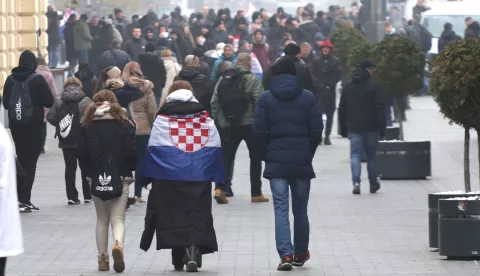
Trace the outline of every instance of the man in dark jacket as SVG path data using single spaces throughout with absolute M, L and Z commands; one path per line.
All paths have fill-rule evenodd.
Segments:
M 439 53 L 443 51 L 447 45 L 448 44 L 453 41 L 459 40 L 463 39 L 453 31 L 453 25 L 450 23 L 445 23 L 444 26 L 444 30 L 441 35 L 438 41 L 438 51 Z
M 222 21 L 216 21 L 214 25 L 212 30 L 209 32 L 208 39 L 209 40 L 213 41 L 215 44 L 222 43 L 222 42 L 227 44 L 230 43 L 228 37 L 228 32 L 227 34 L 225 23 Z
M 317 33 L 321 31 L 320 27 L 313 21 L 309 11 L 304 11 L 302 14 L 302 23 L 300 23 L 299 28 L 304 31 L 303 32 L 306 36 L 303 41 L 295 41 L 298 43 L 307 42 L 311 44 L 312 46 L 315 42 L 315 37 Z
M 358 66 L 351 81 L 344 87 L 339 106 L 340 120 L 344 126 L 346 124 L 351 147 L 351 164 L 353 188 L 353 194 L 360 194 L 361 168 L 361 153 L 365 150 L 367 157 L 367 167 L 370 186 L 370 193 L 376 193 L 380 188 L 380 184 L 377 179 L 376 164 L 376 152 L 378 140 L 385 135 L 386 121 L 386 111 L 380 86 L 376 82 L 371 79 L 371 74 L 372 68 L 376 66 L 368 60 L 363 60 Z
M 208 76 L 201 73 L 199 69 L 200 65 L 200 61 L 199 58 L 193 55 L 188 55 L 185 59 L 182 70 L 179 73 L 175 78 L 174 81 L 179 80 L 187 81 L 192 85 L 194 96 L 199 100 L 203 98 L 204 90 L 205 85 L 208 80 Z M 199 103 L 203 104 L 202 102 Z
M 336 86 L 341 78 L 341 67 L 339 59 L 332 55 L 333 49 L 333 45 L 329 40 L 325 40 L 322 45 L 321 51 L 321 55 L 316 58 L 313 62 L 313 73 L 315 77 L 315 90 L 317 97 L 317 99 L 322 106 L 322 109 L 327 118 L 327 122 L 326 124 L 324 145 L 331 145 L 330 136 L 331 133 L 336 105 Z
M 18 67 L 14 68 L 11 75 L 5 81 L 3 93 L 3 105 L 5 109 L 9 111 L 9 125 L 16 150 L 16 154 L 25 174 L 25 182 L 19 185 L 18 198 L 20 205 L 20 211 L 25 212 L 37 211 L 40 209 L 31 203 L 31 193 L 35 177 L 37 162 L 41 152 L 43 136 L 44 108 L 50 108 L 54 103 L 53 96 L 48 85 L 43 76 L 39 75 L 33 75 L 37 67 L 36 58 L 34 54 L 30 51 L 26 50 L 20 56 Z M 15 102 L 14 80 L 20 82 L 28 81 L 28 87 L 33 108 L 33 112 L 29 121 L 24 124 L 18 123 L 11 111 L 22 105 L 21 101 Z
M 137 28 L 134 28 L 132 34 L 132 38 L 126 42 L 125 47 L 124 46 L 125 51 L 130 57 L 133 61 L 138 61 L 138 56 L 141 54 L 145 53 L 145 47 L 147 43 L 147 41 L 141 37 L 141 30 L 138 26 Z
M 162 90 L 165 86 L 166 82 L 166 75 L 167 75 L 165 66 L 164 61 L 155 54 L 155 45 L 149 42 L 146 46 L 146 53 L 139 55 L 139 64 L 144 75 L 146 79 L 152 81 L 154 85 L 154 91 L 156 100 L 158 106 L 162 95 Z
M 104 52 L 99 58 L 96 70 L 96 76 L 99 77 L 102 70 L 110 66 L 115 66 L 122 70 L 123 70 L 126 64 L 131 61 L 130 56 L 125 52 L 120 49 L 120 43 L 117 39 L 113 39 L 110 45 L 110 49 Z
M 79 79 L 82 83 L 82 89 L 86 97 L 90 98 L 92 101 L 95 88 L 97 84 L 97 80 L 94 73 L 93 72 L 88 64 L 79 64 L 78 71 L 76 72 L 74 76 Z
M 469 24 L 465 31 L 464 38 L 467 39 L 477 39 L 480 35 L 480 26 L 479 22 L 475 21 L 473 21 L 473 22 Z
M 277 248 L 281 261 L 277 269 L 283 271 L 292 270 L 292 266 L 302 266 L 310 257 L 309 248 L 309 237 L 310 233 L 307 210 L 309 198 L 311 179 L 315 178 L 312 162 L 318 145 L 320 143 L 323 129 L 322 116 L 313 93 L 301 87 L 296 76 L 297 69 L 292 59 L 284 56 L 271 67 L 272 79 L 270 89 L 262 94 L 255 109 L 253 131 L 262 159 L 265 163 L 264 177 L 269 179 L 274 203 L 275 215 L 275 235 Z M 292 192 L 292 208 L 295 221 L 295 229 L 294 233 L 295 249 L 292 244 L 289 219 L 289 187 Z
M 284 52 L 285 56 L 293 60 L 295 64 L 296 70 L 296 75 L 299 81 L 300 86 L 304 89 L 311 91 L 314 91 L 314 87 L 311 72 L 304 62 L 300 59 L 301 57 L 301 48 L 294 43 L 290 43 L 285 47 Z M 272 73 L 271 68 L 265 72 L 264 72 L 262 80 L 264 88 L 267 90 L 269 89 L 270 83 L 272 77 Z
M 75 14 L 71 14 L 68 19 L 68 20 L 65 25 L 64 32 L 65 43 L 66 59 L 68 61 L 69 65 L 69 71 L 68 75 L 69 77 L 73 75 L 74 73 L 75 68 L 77 64 L 77 57 L 75 49 L 74 32 L 74 27 L 76 20 L 76 16 Z
M 48 28 L 46 32 L 48 35 L 48 39 L 49 67 L 52 68 L 56 68 L 58 64 L 58 59 L 57 48 L 60 43 L 59 22 L 61 18 L 52 6 L 48 6 L 46 15 L 48 22 Z

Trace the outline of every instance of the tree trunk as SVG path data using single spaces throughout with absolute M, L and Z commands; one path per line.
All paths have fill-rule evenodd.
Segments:
M 396 107 L 397 112 L 396 117 L 398 121 L 399 125 L 399 139 L 402 141 L 404 141 L 404 136 L 403 119 L 403 115 L 405 106 L 399 102 L 402 100 L 398 98 L 395 98 L 395 102 L 394 103 Z
M 470 148 L 470 129 L 467 127 L 465 127 L 464 144 L 464 174 L 465 192 L 467 193 L 471 192 L 470 169 L 470 156 L 469 152 Z

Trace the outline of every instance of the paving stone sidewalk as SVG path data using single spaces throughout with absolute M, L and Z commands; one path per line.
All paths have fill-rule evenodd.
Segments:
M 249 199 L 248 151 L 243 144 L 237 155 L 234 182 L 235 196 L 228 205 L 213 205 L 215 224 L 220 252 L 204 256 L 204 265 L 199 275 L 257 275 L 329 275 L 361 276 L 420 275 L 480 275 L 480 267 L 474 262 L 447 261 L 428 250 L 427 221 L 427 194 L 431 192 L 461 189 L 463 184 L 463 130 L 456 126 L 451 126 L 442 117 L 432 99 L 428 97 L 412 98 L 412 110 L 407 113 L 406 136 L 407 140 L 432 140 L 433 178 L 421 181 L 382 181 L 382 191 L 376 195 L 365 194 L 354 197 L 351 192 L 348 140 L 335 137 L 332 141 L 334 145 L 329 147 L 320 146 L 314 161 L 317 179 L 313 180 L 309 208 L 311 231 L 311 241 L 310 248 L 312 257 L 305 267 L 288 273 L 277 272 L 278 256 L 275 248 L 273 207 L 271 202 L 264 204 L 250 204 Z M 113 275 L 114 272 L 97 272 L 95 233 L 96 216 L 93 205 L 67 206 L 63 176 L 64 165 L 61 152 L 56 146 L 56 141 L 50 138 L 48 142 L 47 153 L 40 158 L 32 201 L 42 209 L 39 213 L 22 214 L 25 249 L 25 254 L 8 259 L 8 276 L 51 276 L 55 275 L 68 276 Z M 133 206 L 127 213 L 125 246 L 127 267 L 124 275 L 134 276 L 151 275 L 185 275 L 172 270 L 169 251 L 156 251 L 152 249 L 145 253 L 138 248 L 143 228 L 145 206 Z M 477 138 L 472 134 L 472 185 L 478 188 Z M 263 192 L 270 196 L 269 182 L 264 181 Z M 49 129 L 49 137 L 53 137 L 53 129 Z

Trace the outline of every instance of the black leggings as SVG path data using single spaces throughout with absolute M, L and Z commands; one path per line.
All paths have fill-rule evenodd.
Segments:
M 2 257 L 1 259 L 0 257 L 0 276 L 5 276 L 6 267 L 6 263 L 7 259 L 6 257 Z

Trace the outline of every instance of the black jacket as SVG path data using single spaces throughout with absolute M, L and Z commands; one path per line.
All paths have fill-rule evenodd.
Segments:
M 182 68 L 182 69 L 179 73 L 175 78 L 174 80 L 183 80 L 188 82 L 192 85 L 193 91 L 192 91 L 194 95 L 199 101 L 203 98 L 205 85 L 209 78 L 206 75 L 202 74 L 198 68 L 190 67 L 191 66 L 186 66 Z
M 126 42 L 124 48 L 125 52 L 129 55 L 132 60 L 137 61 L 138 61 L 138 56 L 141 54 L 145 53 L 145 47 L 147 43 L 147 41 L 146 40 L 142 38 L 138 39 L 134 38 L 132 38 Z
M 14 124 L 11 120 L 9 127 L 13 130 L 16 128 L 20 128 L 26 130 L 27 132 L 31 131 L 35 131 L 42 127 L 44 120 L 44 108 L 51 108 L 55 102 L 51 91 L 47 83 L 42 75 L 38 75 L 29 81 L 29 88 L 31 99 L 33 106 L 33 114 L 30 120 L 27 124 L 23 125 Z M 20 81 L 26 80 L 31 74 L 35 73 L 36 67 L 37 67 L 35 54 L 27 50 L 21 54 L 18 67 L 14 68 L 11 75 L 5 81 L 3 92 L 3 100 L 2 100 L 5 110 L 8 110 L 13 107 L 10 106 L 10 99 L 13 87 L 13 79 Z M 32 137 L 27 135 L 24 139 L 39 139 L 39 137 Z
M 312 66 L 313 74 L 315 77 L 315 90 L 318 102 L 323 102 L 324 109 L 331 108 L 335 108 L 336 102 L 335 103 L 336 95 L 336 84 L 340 81 L 341 77 L 341 67 L 339 59 L 333 56 L 326 56 L 320 55 L 314 59 Z M 318 100 L 322 99 L 322 101 Z
M 65 25 L 64 31 L 65 46 L 66 56 L 67 60 L 70 59 L 76 58 L 75 44 L 74 39 L 74 31 L 73 33 L 74 24 L 76 23 L 68 22 Z
M 48 30 L 47 28 L 46 32 L 48 35 L 48 44 L 54 46 L 52 45 L 57 45 L 61 42 L 59 30 L 59 15 L 55 12 L 51 11 L 46 13 L 46 16 L 48 20 Z
M 320 27 L 313 21 L 309 20 L 311 21 L 306 21 L 301 23 L 299 27 L 303 32 L 304 36 L 303 41 L 295 41 L 299 44 L 303 42 L 307 42 L 311 44 L 311 45 L 315 45 L 315 37 L 317 33 L 321 31 Z
M 303 61 L 295 57 L 289 57 L 294 60 L 296 68 L 296 75 L 298 79 L 299 83 L 299 84 L 302 88 L 313 92 L 314 91 L 314 87 L 312 77 L 310 70 L 305 64 Z M 267 71 L 263 73 L 262 82 L 265 90 L 269 90 L 271 78 L 272 78 L 272 74 L 271 69 L 268 69 Z
M 198 99 L 200 103 L 202 103 L 206 109 L 209 114 L 212 114 L 211 109 L 210 103 L 213 95 L 214 93 L 215 87 L 218 82 L 220 78 L 220 76 L 219 76 L 212 80 L 208 80 L 208 81 L 205 85 L 204 90 L 204 94 L 203 94 L 201 99 Z
M 348 83 L 343 89 L 340 102 L 339 111 L 339 118 L 341 125 L 346 125 L 348 132 L 360 133 L 365 132 L 379 131 L 381 136 L 383 136 L 386 128 L 386 109 L 382 92 L 380 87 L 376 82 L 372 80 L 370 74 L 366 69 L 359 68 L 355 71 L 351 82 Z
M 160 93 L 165 86 L 167 73 L 165 68 L 164 61 L 160 58 L 154 54 L 147 53 L 139 55 L 138 60 L 145 78 L 153 82 L 156 94 Z
M 111 154 L 113 158 L 120 175 L 124 177 L 131 177 L 136 164 L 135 133 L 135 127 L 128 121 L 119 121 L 109 117 L 108 113 L 103 117 L 98 116 L 88 127 L 82 127 L 81 133 L 78 145 L 78 157 L 84 165 L 83 171 L 90 177 L 98 172 L 101 164 L 100 161 L 104 150 Z
M 441 35 L 438 41 L 438 51 L 439 53 L 444 50 L 447 45 L 448 44 L 453 41 L 460 40 L 462 40 L 463 39 L 452 30 L 444 30 Z
M 119 49 L 110 49 L 106 51 L 99 57 L 97 66 L 96 71 L 95 73 L 97 77 L 100 76 L 101 71 L 106 68 L 110 66 L 115 66 L 119 68 L 121 70 L 123 70 L 127 63 L 131 61 L 131 59 L 129 55 L 125 52 Z
M 82 83 L 82 89 L 85 94 L 85 96 L 93 100 L 93 95 L 97 84 L 97 80 L 94 73 L 93 72 L 90 68 L 88 64 L 84 64 L 83 67 L 78 69 L 80 70 L 75 73 L 75 77 L 79 79 Z

